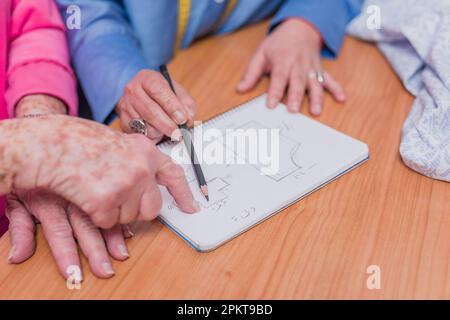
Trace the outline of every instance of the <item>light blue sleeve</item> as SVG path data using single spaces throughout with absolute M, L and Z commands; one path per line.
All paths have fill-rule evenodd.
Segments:
M 322 55 L 329 58 L 335 58 L 340 50 L 345 33 L 347 24 L 360 12 L 364 0 L 286 0 L 279 9 L 274 18 L 271 25 L 271 29 L 286 19 L 293 17 L 298 17 L 306 20 L 312 24 L 320 31 L 324 41 L 325 47 Z
M 122 95 L 124 87 L 139 71 L 148 67 L 139 47 L 139 43 L 127 18 L 120 0 L 57 0 L 62 15 L 67 17 L 66 8 L 70 5 L 77 5 L 81 10 L 81 28 L 68 31 L 69 45 L 73 63 L 78 77 L 84 92 L 92 110 L 94 119 L 99 122 L 106 122 L 113 114 L 114 108 Z

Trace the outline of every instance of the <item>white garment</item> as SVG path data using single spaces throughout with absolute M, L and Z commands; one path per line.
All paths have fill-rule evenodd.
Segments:
M 378 47 L 387 58 L 409 92 L 417 97 L 403 126 L 400 153 L 405 164 L 414 170 L 429 177 L 446 181 L 450 181 L 450 0 L 366 0 L 362 13 L 350 23 L 348 30 L 350 34 L 365 40 L 376 42 Z M 375 29 L 378 11 L 381 25 Z

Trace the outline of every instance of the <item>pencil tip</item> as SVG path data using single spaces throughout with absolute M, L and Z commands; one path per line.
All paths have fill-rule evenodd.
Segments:
M 209 196 L 208 189 L 206 185 L 203 185 L 200 187 L 201 191 L 205 197 L 208 202 L 209 202 Z

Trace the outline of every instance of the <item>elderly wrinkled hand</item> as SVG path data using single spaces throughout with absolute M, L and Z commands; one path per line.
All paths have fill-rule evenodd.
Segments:
M 116 110 L 119 116 L 121 128 L 124 132 L 133 133 L 129 125 L 130 121 L 136 119 L 141 119 L 145 120 L 147 127 L 147 137 L 154 142 L 158 142 L 165 136 L 178 140 L 182 137 L 178 129 L 178 125 L 185 124 L 192 127 L 197 107 L 195 101 L 187 91 L 177 82 L 173 82 L 176 94 L 173 93 L 168 83 L 160 73 L 152 70 L 142 70 L 128 83 L 118 104 Z
M 191 193 L 182 168 L 173 162 L 171 158 L 161 153 L 154 144 L 142 135 L 134 134 L 128 135 L 114 131 L 106 126 L 91 121 L 60 115 L 51 115 L 34 118 L 5 120 L 0 123 L 0 133 L 7 142 L 10 135 L 14 135 L 16 144 L 2 143 L 4 156 L 2 166 L 7 168 L 0 190 L 3 194 L 16 190 L 33 190 L 37 188 L 48 190 L 64 198 L 86 212 L 97 226 L 103 228 L 110 228 L 117 224 L 125 224 L 138 220 L 151 220 L 158 216 L 162 201 L 159 185 L 165 186 L 183 211 L 190 213 L 198 212 L 199 208 Z
M 10 222 L 9 230 L 11 245 L 10 253 L 8 259 L 10 263 L 17 264 L 26 260 L 33 255 L 35 248 L 35 221 L 39 221 L 42 225 L 42 230 L 61 273 L 66 278 L 73 276 L 78 283 L 82 281 L 82 274 L 76 239 L 81 249 L 88 260 L 91 270 L 99 278 L 109 278 L 115 274 L 111 263 L 110 256 L 117 260 L 126 260 L 129 256 L 124 239 L 133 236 L 129 226 L 117 225 L 109 229 L 100 229 L 95 226 L 87 214 L 74 205 L 70 204 L 62 198 L 43 190 L 34 190 L 34 191 L 11 193 L 7 198 L 6 212 Z
M 237 88 L 239 92 L 246 92 L 252 89 L 259 81 L 264 74 L 270 73 L 270 84 L 267 104 L 270 109 L 276 107 L 283 97 L 287 88 L 287 103 L 289 112 L 299 112 L 306 91 L 309 96 L 309 110 L 314 115 L 318 115 L 322 112 L 324 88 L 330 92 L 337 101 L 342 102 L 346 99 L 344 91 L 338 82 L 327 72 L 323 72 L 323 79 L 319 79 L 318 72 L 322 72 L 320 52 L 322 47 L 322 41 L 320 36 L 311 26 L 299 19 L 288 19 L 277 27 L 262 43 L 252 58 L 242 79 Z
M 14 144 L 2 143 L 3 160 L 0 171 L 4 173 L 0 182 L 0 191 L 7 194 L 7 214 L 10 221 L 10 230 L 11 247 L 8 259 L 10 263 L 21 263 L 33 255 L 35 247 L 35 221 L 42 223 L 43 232 L 61 273 L 66 278 L 72 276 L 77 281 L 82 281 L 82 276 L 76 241 L 87 258 L 93 273 L 100 278 L 110 278 L 114 272 L 109 256 L 121 261 L 128 257 L 128 252 L 124 239 L 132 234 L 126 223 L 138 220 L 152 220 L 159 212 L 161 200 L 158 184 L 165 185 L 169 190 L 181 208 L 187 212 L 196 212 L 198 208 L 185 179 L 183 170 L 169 158 L 157 150 L 153 143 L 141 136 L 121 134 L 95 122 L 64 116 L 67 110 L 62 102 L 50 96 L 42 95 L 31 95 L 23 98 L 16 107 L 16 116 L 21 119 L 3 121 L 0 125 L 2 136 L 7 143 L 9 134 L 15 136 Z

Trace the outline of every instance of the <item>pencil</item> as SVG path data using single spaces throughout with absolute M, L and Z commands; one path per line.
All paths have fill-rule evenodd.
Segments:
M 198 160 L 190 134 L 186 124 L 178 125 L 182 134 L 183 140 L 189 153 L 191 162 L 202 194 L 204 195 L 207 201 L 209 201 L 209 197 L 207 184 L 202 169 Z M 177 95 L 167 67 L 165 64 L 160 66 L 160 71 L 163 76 L 169 84 L 172 91 Z

